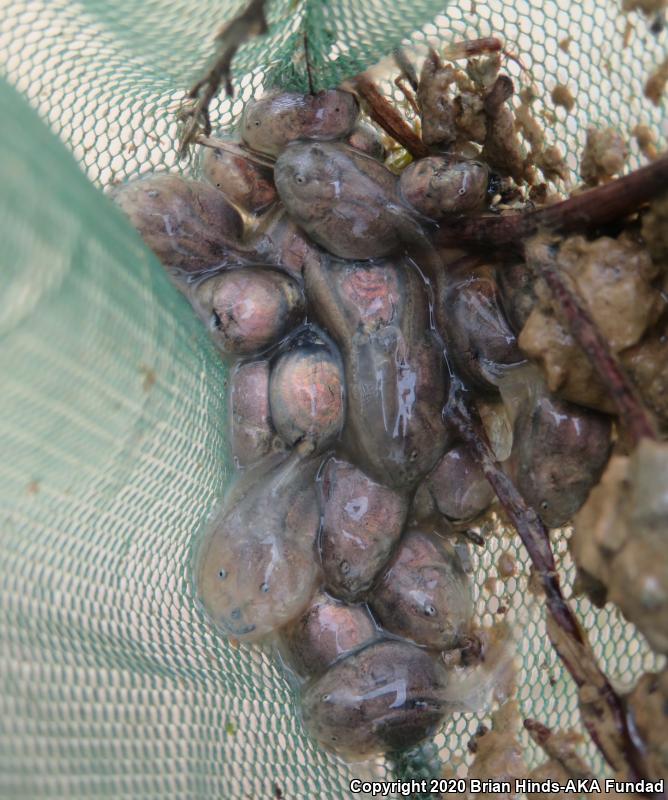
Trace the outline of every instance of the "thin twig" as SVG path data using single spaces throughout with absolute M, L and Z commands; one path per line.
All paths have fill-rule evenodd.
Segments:
M 448 422 L 456 429 L 463 440 L 467 443 L 517 531 L 541 580 L 547 600 L 548 620 L 548 632 L 557 652 L 578 686 L 595 690 L 598 703 L 595 713 L 588 713 L 591 703 L 587 706 L 581 703 L 583 722 L 594 742 L 614 769 L 621 770 L 626 763 L 629 779 L 636 780 L 645 776 L 643 758 L 630 734 L 622 702 L 599 667 L 585 633 L 562 593 L 547 530 L 534 510 L 528 506 L 513 483 L 503 471 L 494 456 L 481 423 L 467 401 L 466 393 L 461 384 L 455 379 L 446 413 Z
M 216 37 L 218 53 L 213 64 L 202 79 L 197 82 L 189 91 L 186 99 L 177 113 L 177 118 L 182 125 L 178 154 L 181 159 L 187 154 L 190 145 L 201 132 L 208 136 L 211 132 L 211 124 L 209 114 L 209 107 L 224 81 L 227 95 L 233 96 L 233 86 L 231 80 L 231 62 L 240 45 L 252 37 L 266 33 L 267 25 L 265 14 L 266 0 L 251 0 L 247 8 L 223 27 Z
M 550 758 L 558 762 L 572 779 L 590 779 L 594 777 L 591 771 L 577 753 L 575 747 L 575 741 L 567 742 L 562 734 L 555 735 L 551 729 L 538 721 L 533 719 L 524 719 L 523 725 L 531 737 L 544 751 Z
M 421 158 L 429 155 L 429 150 L 418 135 L 410 126 L 403 117 L 379 90 L 369 76 L 363 73 L 350 81 L 351 85 L 365 106 L 370 117 L 387 133 L 393 138 L 415 158 Z
M 525 257 L 528 265 L 545 280 L 555 301 L 562 313 L 574 338 L 588 357 L 592 366 L 608 391 L 622 422 L 633 438 L 635 445 L 644 437 L 657 439 L 655 427 L 634 386 L 622 368 L 607 341 L 576 294 L 568 285 L 568 279 L 559 268 L 557 261 L 557 247 L 546 237 L 541 236 L 529 241 L 525 248 Z
M 214 150 L 225 151 L 243 158 L 253 163 L 268 169 L 273 169 L 275 165 L 275 159 L 253 151 L 231 140 L 225 140 L 201 134 L 196 136 L 194 143 Z
M 500 215 L 486 215 L 457 218 L 450 226 L 445 220 L 434 235 L 434 244 L 438 247 L 465 246 L 484 249 L 503 247 L 503 253 L 521 253 L 526 239 L 541 231 L 568 233 L 596 228 L 621 219 L 636 211 L 654 197 L 667 191 L 668 183 L 668 156 L 664 155 L 650 164 L 609 183 L 583 192 L 558 203 L 531 212 L 516 212 Z

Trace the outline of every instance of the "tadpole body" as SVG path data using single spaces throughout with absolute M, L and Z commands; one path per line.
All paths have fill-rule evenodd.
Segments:
M 290 665 L 299 675 L 310 676 L 322 674 L 336 661 L 359 649 L 379 636 L 378 630 L 367 608 L 360 605 L 355 606 L 344 604 L 321 591 L 315 594 L 305 611 L 295 622 L 285 628 L 281 635 L 281 647 Z
M 450 215 L 457 215 L 482 209 L 487 199 L 489 176 L 489 169 L 482 162 L 457 160 L 443 156 L 432 156 L 412 162 L 402 171 L 399 181 L 401 196 L 412 208 L 430 218 L 437 220 Z
M 386 153 L 381 137 L 376 128 L 367 123 L 358 122 L 348 136 L 344 140 L 347 144 L 371 157 L 381 161 L 385 159 Z
M 298 280 L 302 279 L 304 266 L 309 260 L 320 258 L 321 253 L 318 247 L 310 241 L 304 233 L 288 215 L 284 212 L 274 215 L 249 243 L 249 247 L 253 252 L 257 261 L 276 265 L 288 272 Z
M 535 278 L 532 270 L 522 261 L 518 261 L 512 264 L 504 264 L 497 272 L 497 280 L 504 312 L 515 334 L 519 335 L 537 302 L 537 298 L 534 286 Z
M 402 243 L 410 242 L 426 247 L 427 240 L 419 222 L 401 200 L 398 190 L 397 177 L 380 162 L 345 144 L 333 142 L 298 142 L 287 147 L 277 159 L 274 172 L 276 186 L 281 199 L 292 218 L 315 242 L 334 255 L 348 259 L 380 258 L 396 251 Z
M 247 146 L 260 153 L 276 156 L 291 142 L 302 139 L 313 140 L 330 140 L 342 138 L 353 130 L 359 111 L 356 99 L 351 93 L 336 89 L 331 89 L 312 94 L 302 94 L 287 92 L 273 93 L 246 105 L 241 122 L 241 138 Z
M 239 246 L 243 230 L 243 222 L 238 212 L 221 193 L 211 186 L 173 174 L 159 173 L 120 184 L 112 190 L 111 197 L 138 231 L 146 244 L 155 254 L 164 266 L 185 273 L 198 272 L 226 262 Z
M 271 420 L 269 405 L 269 361 L 261 360 L 238 365 L 232 374 L 230 391 L 231 411 L 231 434 L 232 454 L 236 464 L 244 468 L 259 460 L 273 451 L 277 444 L 277 435 Z
M 406 489 L 415 485 L 434 465 L 447 446 L 449 434 L 442 420 L 442 409 L 445 403 L 447 382 L 441 344 L 430 326 L 429 308 L 425 285 L 416 268 L 407 260 L 362 262 L 350 262 L 324 259 L 307 265 L 305 272 L 305 287 L 309 302 L 323 325 L 337 342 L 343 356 L 347 390 L 347 416 L 343 436 L 344 449 L 351 459 L 372 478 L 391 488 Z
M 315 544 L 319 523 L 319 513 L 314 479 L 320 461 L 313 458 L 303 459 L 296 453 L 281 461 L 265 464 L 242 478 L 211 525 L 196 554 L 195 575 L 197 594 L 208 616 L 224 635 L 244 641 L 253 641 L 263 637 L 294 619 L 304 610 L 314 592 L 318 578 Z
M 224 353 L 236 355 L 249 355 L 261 352 L 276 343 L 304 318 L 305 300 L 300 284 L 283 271 L 266 267 L 243 267 L 236 269 L 227 269 L 194 285 L 192 292 L 194 306 L 208 327 L 214 341 Z
M 305 685 L 302 691 L 302 716 L 305 728 L 324 748 L 353 761 L 364 760 L 371 755 L 408 748 L 429 737 L 442 722 L 449 708 L 441 696 L 448 679 L 444 665 L 424 650 L 408 643 L 396 641 L 380 641 L 338 662 L 321 677 Z
M 487 393 L 496 391 L 496 376 L 507 368 L 522 363 L 525 359 L 517 344 L 517 339 L 504 314 L 497 285 L 491 272 L 479 269 L 476 273 L 463 276 L 454 276 L 450 279 L 444 278 L 439 281 L 436 314 L 438 327 L 445 338 L 454 361 L 464 379 L 474 388 Z
M 351 463 L 332 457 L 326 463 L 321 473 L 320 490 L 322 521 L 319 544 L 325 584 L 332 594 L 349 602 L 358 601 L 368 592 L 378 574 L 388 561 L 401 536 L 408 509 L 408 499 L 406 493 L 396 491 L 380 484 L 369 477 Z
M 335 345 L 320 331 L 313 327 L 307 327 L 296 335 L 285 345 L 285 349 L 273 360 L 269 389 L 269 399 L 273 424 L 280 435 L 291 446 L 302 444 L 320 452 L 335 442 L 343 426 L 345 415 L 345 386 L 342 362 Z
M 222 193 L 233 204 L 248 214 L 255 215 L 264 211 L 277 201 L 277 195 L 273 180 L 273 171 L 271 167 L 261 163 L 232 142 L 221 142 L 221 147 L 206 146 L 201 159 L 201 169 L 203 178 Z
M 392 633 L 410 639 L 418 644 L 437 650 L 446 650 L 457 646 L 468 630 L 472 614 L 472 600 L 468 579 L 453 547 L 444 540 L 418 527 L 405 534 L 393 560 L 378 581 L 369 599 L 370 606 L 383 626 Z
M 495 498 L 495 494 L 476 460 L 465 446 L 459 445 L 449 449 L 418 487 L 413 503 L 413 512 L 417 519 L 428 519 L 439 513 L 455 526 L 472 522 L 487 510 Z
M 514 428 L 513 447 L 508 466 L 523 497 L 538 513 L 547 527 L 556 527 L 566 524 L 584 503 L 591 489 L 597 484 L 607 462 L 611 447 L 611 422 L 608 416 L 552 397 L 546 392 L 537 389 L 519 406 Z

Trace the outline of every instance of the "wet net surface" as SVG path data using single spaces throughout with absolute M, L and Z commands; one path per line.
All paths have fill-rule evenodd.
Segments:
M 201 527 L 229 478 L 226 436 L 226 376 L 198 321 L 113 206 L 95 189 L 158 168 L 181 169 L 174 157 L 174 113 L 186 88 L 211 54 L 217 25 L 242 4 L 219 2 L 35 2 L 0 3 L 0 52 L 5 75 L 34 110 L 13 90 L 3 86 L 0 218 L 3 291 L 0 307 L 2 414 L 0 418 L 0 688 L 0 794 L 7 798 L 30 797 L 347 797 L 350 777 L 391 776 L 384 760 L 348 767 L 319 751 L 302 733 L 286 682 L 263 651 L 233 648 L 214 636 L 194 606 L 188 569 L 192 537 Z M 614 124 L 626 133 L 642 122 L 667 135 L 666 118 L 641 95 L 645 78 L 663 57 L 666 34 L 650 35 L 645 18 L 621 16 L 614 2 L 459 3 L 345 1 L 325 4 L 285 1 L 270 6 L 271 39 L 246 44 L 235 62 L 238 92 L 233 102 L 222 98 L 211 111 L 215 127 L 230 127 L 246 100 L 261 89 L 267 69 L 274 80 L 304 81 L 304 31 L 310 32 L 308 58 L 323 86 L 375 60 L 412 31 L 416 43 L 499 35 L 520 58 L 543 94 L 536 107 L 548 113 L 549 129 L 575 169 L 588 125 Z M 496 524 L 483 551 L 473 553 L 475 598 L 482 623 L 506 619 L 516 635 L 520 712 L 555 727 L 578 726 L 575 688 L 546 642 L 543 603 L 527 591 L 528 561 L 515 537 Z M 658 663 L 640 635 L 610 607 L 599 610 L 580 600 L 575 605 L 609 677 L 621 689 Z M 442 766 L 459 775 L 466 766 L 466 744 L 484 717 L 458 714 L 435 739 Z M 553 108 L 548 95 L 556 83 L 567 84 L 577 100 L 573 112 Z M 567 531 L 556 531 L 553 538 L 567 588 L 574 572 L 566 549 Z M 499 580 L 495 561 L 507 550 L 517 558 L 518 576 Z M 541 759 L 527 739 L 522 739 L 530 767 Z M 64 146 L 49 136 L 38 115 L 60 136 Z M 600 772 L 604 767 L 589 747 L 587 756 Z M 520 66 L 509 61 L 509 73 L 520 80 Z M 630 165 L 641 163 L 634 142 Z

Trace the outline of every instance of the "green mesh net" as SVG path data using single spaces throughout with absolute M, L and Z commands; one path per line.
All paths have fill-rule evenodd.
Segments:
M 243 4 L 217 0 L 114 0 L 2 0 L 0 51 L 8 84 L 0 86 L 1 373 L 0 466 L 0 795 L 4 797 L 348 798 L 350 777 L 390 777 L 393 766 L 383 759 L 350 767 L 321 752 L 302 732 L 287 683 L 265 652 L 230 646 L 215 635 L 195 608 L 188 571 L 191 540 L 224 490 L 230 471 L 226 437 L 226 375 L 201 326 L 138 237 L 98 189 L 157 168 L 176 169 L 174 114 L 185 89 L 210 57 L 215 30 Z M 642 96 L 643 81 L 662 56 L 662 40 L 649 35 L 646 19 L 621 16 L 614 2 L 482 2 L 276 0 L 269 5 L 270 37 L 244 44 L 235 62 L 236 96 L 218 100 L 211 111 L 215 127 L 229 127 L 265 82 L 304 86 L 307 59 L 317 87 L 332 85 L 382 56 L 407 36 L 416 44 L 498 34 L 518 54 L 542 93 L 537 108 L 546 112 L 550 131 L 575 169 L 588 124 L 615 124 L 627 133 L 639 122 L 666 134 L 665 110 L 652 107 Z M 528 562 L 515 536 L 492 520 L 485 550 L 472 553 L 478 618 L 486 625 L 505 618 L 517 641 L 521 713 L 558 727 L 579 726 L 575 688 L 546 642 L 542 602 L 527 590 Z M 610 607 L 598 611 L 581 599 L 575 604 L 608 675 L 622 689 L 658 663 L 642 637 Z M 429 769 L 465 775 L 468 741 L 485 715 L 459 714 L 447 724 L 428 753 Z M 577 100 L 573 113 L 554 112 L 548 94 L 557 82 L 569 85 Z M 553 543 L 568 587 L 574 570 L 566 549 L 568 531 L 555 531 Z M 504 582 L 497 577 L 496 559 L 505 550 L 515 555 L 520 573 Z M 540 758 L 526 736 L 522 741 L 530 767 Z M 600 773 L 604 768 L 589 744 L 585 755 Z M 519 78 L 519 65 L 509 62 L 510 73 Z M 641 160 L 633 143 L 631 166 Z

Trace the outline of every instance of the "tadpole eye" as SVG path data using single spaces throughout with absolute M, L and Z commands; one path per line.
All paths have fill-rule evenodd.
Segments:
M 301 184 L 305 183 L 305 179 L 302 175 L 298 174 L 295 177 L 295 181 L 296 183 Z
M 259 120 L 255 120 L 254 122 L 255 128 L 260 127 L 260 123 L 261 124 Z

